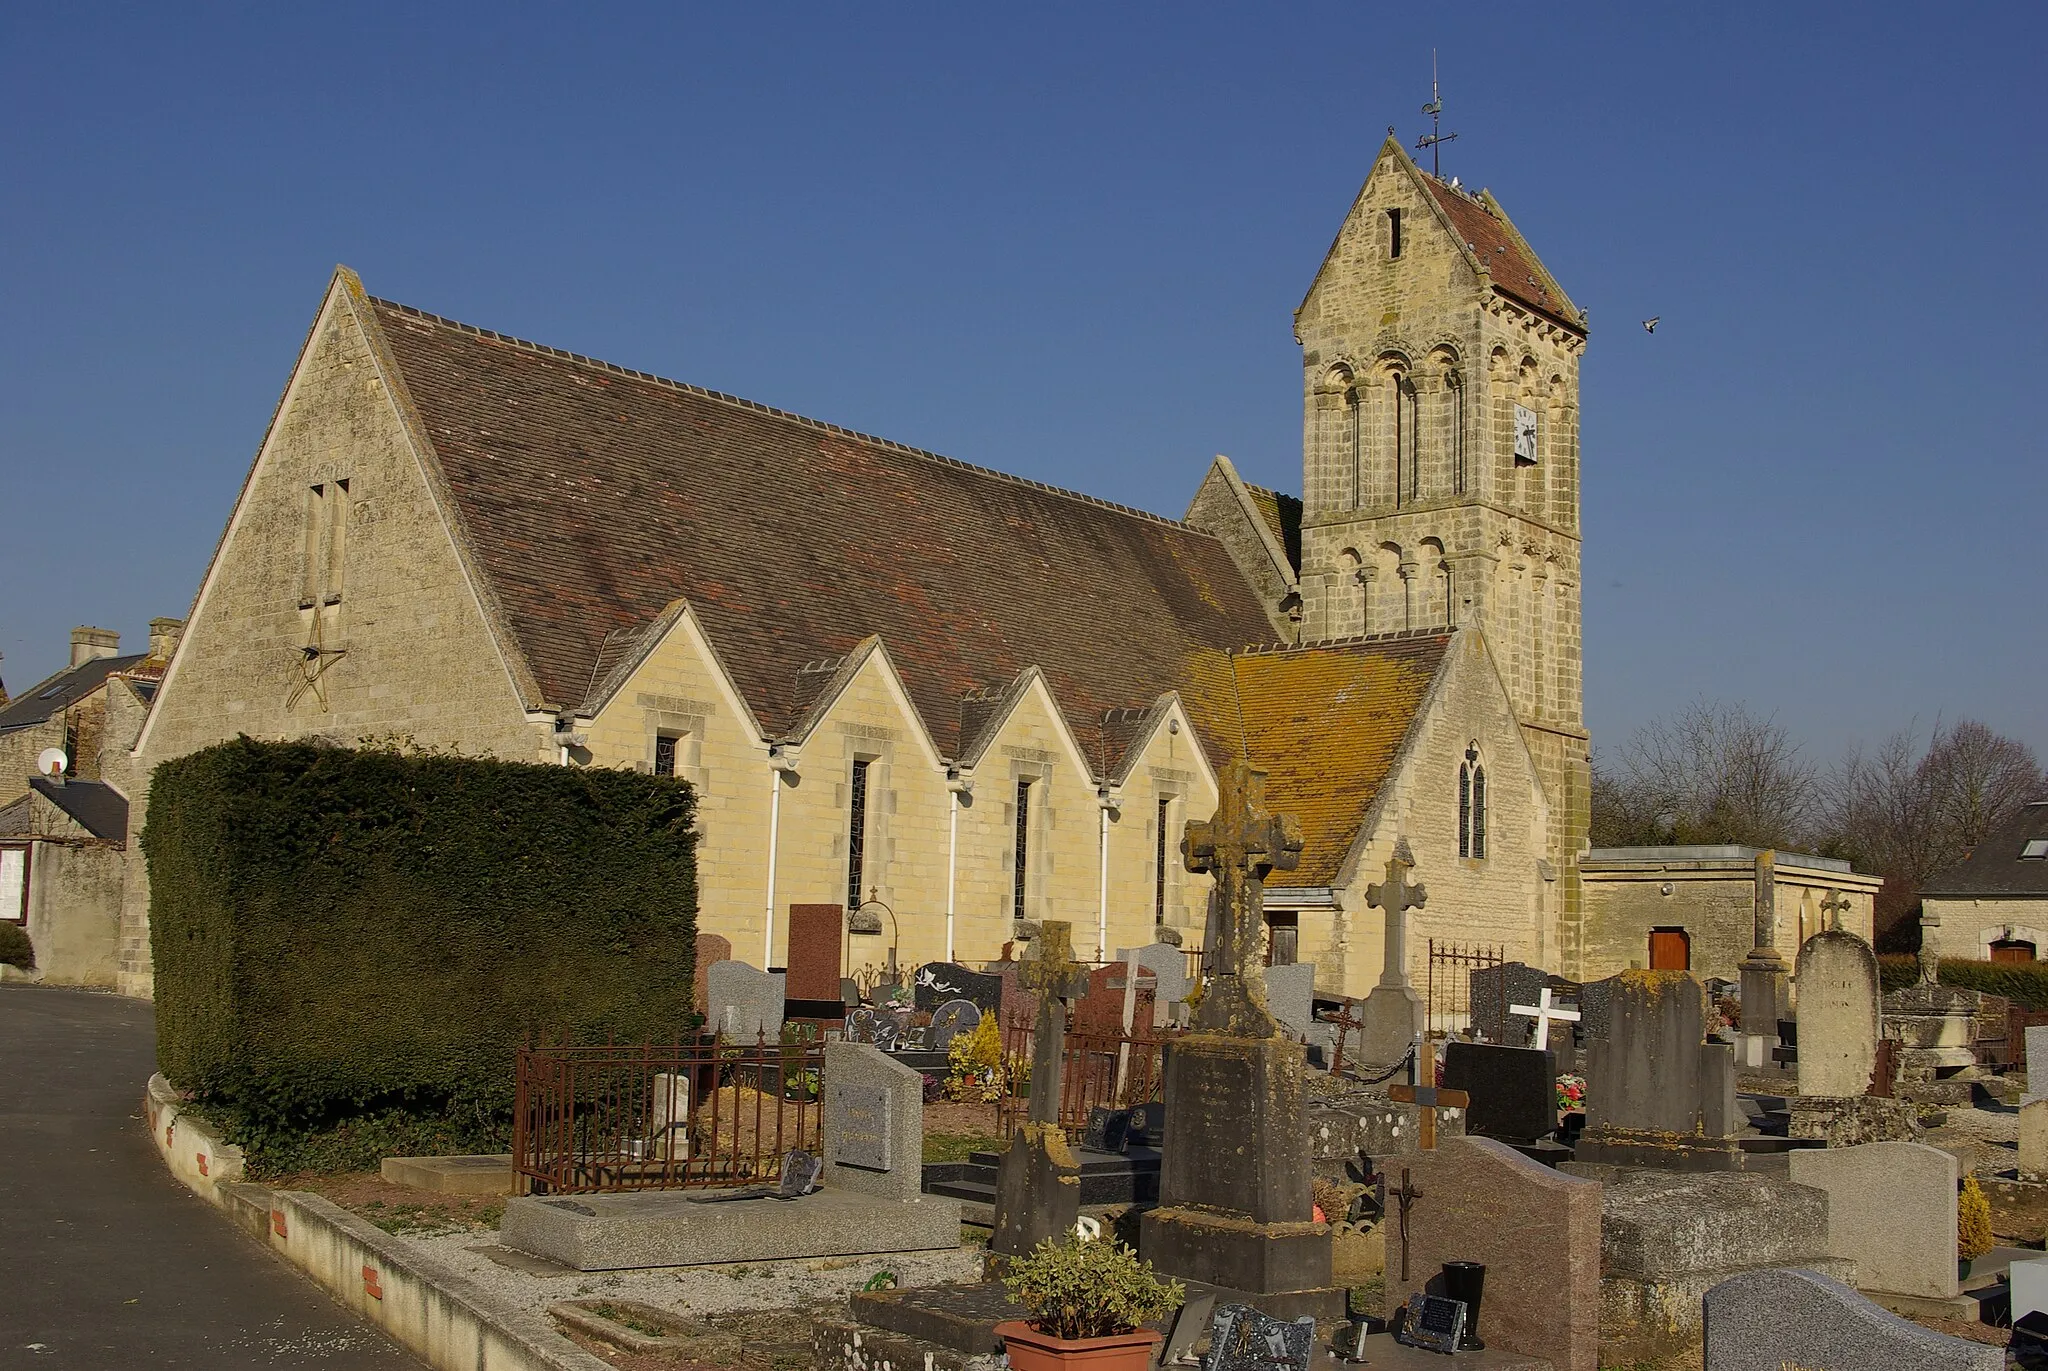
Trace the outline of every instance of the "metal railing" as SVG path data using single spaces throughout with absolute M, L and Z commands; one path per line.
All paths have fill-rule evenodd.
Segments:
M 818 1152 L 822 1144 L 823 1044 L 769 1042 L 741 1045 L 705 1038 L 691 1044 L 521 1048 L 517 1054 L 513 1154 L 519 1194 L 538 1194 L 736 1186 L 774 1179 L 784 1152 L 799 1147 Z
M 1505 948 L 1498 945 L 1463 945 L 1432 939 L 1428 940 L 1425 1001 L 1427 1029 L 1431 1036 L 1453 1033 L 1469 1025 L 1470 1012 L 1470 975 L 1473 970 L 1496 967 L 1506 962 Z
M 1070 1032 L 1066 1035 L 1058 1117 L 1062 1128 L 1083 1130 L 1094 1107 L 1122 1108 L 1163 1097 L 1165 1050 L 1181 1030 L 1166 1028 L 1123 1034 L 1087 1034 Z M 1021 1093 L 1033 1058 L 1034 1032 L 1028 1027 L 1014 1026 L 1005 1034 L 1005 1091 L 998 1099 L 998 1133 L 1005 1138 L 1028 1116 L 1030 1095 Z

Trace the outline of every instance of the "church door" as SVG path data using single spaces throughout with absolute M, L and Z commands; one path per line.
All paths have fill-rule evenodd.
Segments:
M 1650 970 L 1690 970 L 1689 935 L 1681 928 L 1653 929 L 1650 935 Z
M 1990 947 L 1990 959 L 1994 962 L 2008 962 L 2031 963 L 2037 959 L 2036 945 L 2031 942 L 2012 940 L 2000 940 L 1992 943 Z
M 1279 912 L 1267 915 L 1269 932 L 1267 966 L 1295 965 L 1298 959 L 1299 941 L 1298 912 Z

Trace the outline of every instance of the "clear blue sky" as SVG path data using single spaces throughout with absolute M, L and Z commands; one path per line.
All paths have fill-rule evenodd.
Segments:
M 184 615 L 334 262 L 356 267 L 373 294 L 1176 516 L 1215 451 L 1261 482 L 1299 490 L 1299 360 L 1289 320 L 1390 122 L 1412 144 L 1437 47 L 1450 119 L 1445 171 L 1494 189 L 1594 326 L 1582 392 L 1587 708 L 1599 744 L 1702 694 L 1778 715 L 1823 760 L 1917 718 L 1976 716 L 2048 753 L 2042 280 L 2045 10 L 2042 6 L 1408 7 L 517 6 L 10 8 L 0 22 L 0 274 L 0 674 L 17 690 L 61 664 L 74 623 L 117 627 L 132 646 L 153 614 Z

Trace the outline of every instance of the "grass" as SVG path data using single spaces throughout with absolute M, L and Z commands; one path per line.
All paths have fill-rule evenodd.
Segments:
M 472 1215 L 455 1213 L 446 1205 L 430 1203 L 386 1203 L 380 1200 L 368 1200 L 354 1206 L 357 1213 L 380 1229 L 395 1236 L 436 1236 L 477 1226 L 495 1228 L 502 1217 L 504 1206 L 502 1201 L 486 1206 Z
M 957 1162 L 967 1160 L 972 1152 L 1000 1150 L 998 1138 L 992 1134 L 977 1132 L 930 1132 L 924 1135 L 922 1161 L 927 1163 Z

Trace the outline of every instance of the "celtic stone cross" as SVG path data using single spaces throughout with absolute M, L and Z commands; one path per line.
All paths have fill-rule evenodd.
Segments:
M 1368 887 L 1366 893 L 1368 905 L 1385 911 L 1384 958 L 1380 986 L 1403 986 L 1408 985 L 1405 950 L 1407 910 L 1425 907 L 1426 887 L 1420 884 L 1409 885 L 1405 878 L 1415 865 L 1411 851 L 1404 836 L 1398 840 L 1385 868 L 1385 879 Z
M 1218 806 L 1210 821 L 1188 823 L 1181 850 L 1189 871 L 1213 876 L 1211 925 L 1218 943 L 1210 952 L 1217 985 L 1205 993 L 1199 1017 L 1203 1027 L 1240 1029 L 1262 1037 L 1273 1027 L 1264 1011 L 1263 975 L 1260 965 L 1264 878 L 1273 870 L 1293 870 L 1298 864 L 1305 840 L 1298 820 L 1292 814 L 1271 814 L 1264 809 L 1266 775 L 1238 757 L 1221 773 Z M 1239 1010 L 1255 1005 L 1260 1015 L 1240 1022 Z
M 1068 1003 L 1085 995 L 1088 984 L 1088 970 L 1073 959 L 1070 921 L 1046 920 L 1034 944 L 1035 957 L 1024 962 L 1018 972 L 1019 980 L 1040 995 L 1033 1037 L 1033 1077 L 1028 1117 L 1031 1122 L 1058 1125 L 1061 1099 Z

